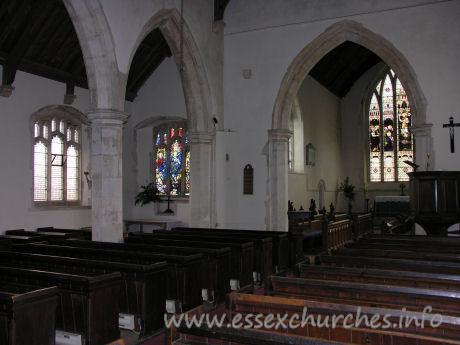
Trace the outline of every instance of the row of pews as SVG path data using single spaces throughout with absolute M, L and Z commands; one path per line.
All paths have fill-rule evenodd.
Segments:
M 130 233 L 123 244 L 91 241 L 91 232 L 87 230 L 59 229 L 47 227 L 36 231 L 10 230 L 0 237 L 0 294 L 4 294 L 0 335 L 0 343 L 15 345 L 30 344 L 52 344 L 62 338 L 64 343 L 69 342 L 90 345 L 108 344 L 120 338 L 120 329 L 137 332 L 141 340 L 163 329 L 165 313 L 175 314 L 198 308 L 204 303 L 212 306 L 223 302 L 231 291 L 250 291 L 254 283 L 268 285 L 273 274 L 285 271 L 294 265 L 303 255 L 295 253 L 298 237 L 290 233 L 223 229 L 177 228 L 172 231 L 157 231 L 151 234 L 139 233 Z M 349 220 L 321 223 L 326 234 L 325 238 L 329 251 L 347 243 L 355 236 L 356 222 Z M 36 322 L 38 307 L 40 322 Z M 22 332 L 26 328 L 32 332 Z
M 183 325 L 170 328 L 168 335 L 168 343 L 177 345 L 194 344 L 350 344 L 412 344 L 417 345 L 460 344 L 460 240 L 456 238 L 447 238 L 395 235 L 380 235 L 368 234 L 339 248 L 332 250 L 330 254 L 322 253 L 312 263 L 306 262 L 297 264 L 295 272 L 280 272 L 270 277 L 270 284 L 265 287 L 265 296 L 233 292 L 228 295 L 226 305 L 226 322 L 231 323 L 237 320 L 254 319 L 255 315 L 260 314 L 259 321 L 266 322 L 273 315 L 287 315 L 287 320 L 294 319 L 291 325 L 286 321 L 287 328 L 263 327 L 256 329 L 250 323 L 248 328 L 187 327 Z M 310 317 L 302 327 L 301 320 L 306 309 Z M 341 319 L 332 328 L 332 320 L 339 315 L 343 315 Z M 379 314 L 379 319 L 373 322 L 381 327 L 372 327 L 372 318 Z M 200 315 L 204 311 L 197 309 L 191 312 Z M 327 316 L 329 327 L 323 326 Z M 269 326 L 277 323 L 275 319 Z
M 255 281 L 268 278 L 274 271 L 287 269 L 290 246 L 288 234 L 280 232 L 271 233 L 251 231 L 211 231 L 207 229 L 177 229 L 173 232 L 148 234 L 130 234 L 123 244 L 90 241 L 90 231 L 48 228 L 35 231 L 9 230 L 0 239 L 0 292 L 13 296 L 17 300 L 23 293 L 43 295 L 43 289 L 53 289 L 54 297 L 46 301 L 50 316 L 42 319 L 47 321 L 48 327 L 42 327 L 44 336 L 38 336 L 37 332 L 23 333 L 24 328 L 11 327 L 16 314 L 5 306 L 0 339 L 0 344 L 54 344 L 54 330 L 56 329 L 56 341 L 59 334 L 80 344 L 93 345 L 106 344 L 120 338 L 120 328 L 139 332 L 139 338 L 144 338 L 164 328 L 164 313 L 179 313 L 207 303 L 211 305 L 224 302 L 226 294 L 233 289 L 250 288 Z M 30 325 L 35 323 L 38 314 L 30 313 L 27 320 Z M 19 340 L 19 332 L 26 340 Z

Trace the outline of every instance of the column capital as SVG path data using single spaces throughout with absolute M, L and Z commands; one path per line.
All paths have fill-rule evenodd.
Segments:
M 197 132 L 193 131 L 188 133 L 188 136 L 192 144 L 211 144 L 215 138 L 215 133 L 207 132 Z
M 128 113 L 114 109 L 97 108 L 93 109 L 87 111 L 86 113 L 89 119 L 93 125 L 112 125 L 116 126 L 123 125 L 128 119 L 130 115 Z
M 0 86 L 0 96 L 5 97 L 10 97 L 14 89 L 15 89 L 14 86 L 10 85 L 6 85 L 4 84 Z
M 429 136 L 431 133 L 431 129 L 433 125 L 434 124 L 417 124 L 415 125 L 410 127 L 410 130 L 412 134 L 416 137 L 422 137 Z
M 272 129 L 268 130 L 269 141 L 283 141 L 287 142 L 292 135 L 293 135 L 293 132 L 289 130 L 285 129 Z

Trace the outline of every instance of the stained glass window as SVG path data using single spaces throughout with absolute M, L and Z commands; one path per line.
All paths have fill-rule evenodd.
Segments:
M 80 126 L 77 122 L 73 123 L 67 120 L 56 118 L 44 118 L 34 122 L 34 202 L 53 202 L 57 203 L 70 202 L 78 202 L 80 199 L 80 147 L 79 141 L 80 133 Z
M 413 170 L 405 161 L 414 162 L 414 140 L 413 136 L 410 132 L 411 120 L 411 113 L 408 98 L 404 88 L 393 70 L 389 70 L 382 79 L 377 82 L 370 99 L 368 112 L 369 124 L 369 174 L 371 182 L 383 182 L 406 181 L 410 180 L 407 174 Z
M 180 196 L 188 196 L 190 192 L 190 150 L 188 137 L 186 135 L 186 129 L 184 123 L 179 123 L 170 125 L 154 128 L 153 133 L 154 141 L 153 145 L 154 159 L 154 180 L 160 195 L 170 195 L 175 197 Z
M 166 194 L 167 190 L 167 168 L 166 161 L 167 163 L 166 153 L 166 149 L 162 147 L 157 148 L 156 159 L 156 182 L 157 190 L 158 188 L 160 194 Z

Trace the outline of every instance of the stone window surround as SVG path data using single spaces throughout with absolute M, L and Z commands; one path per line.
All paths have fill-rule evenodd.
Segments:
M 61 105 L 49 105 L 51 106 L 46 106 L 33 113 L 30 117 L 30 134 L 31 142 L 30 146 L 31 150 L 30 159 L 30 164 L 32 172 L 31 189 L 31 193 L 32 209 L 45 211 L 54 210 L 86 209 L 90 209 L 92 205 L 83 205 L 82 198 L 85 180 L 83 172 L 83 149 L 82 151 L 83 141 L 90 139 L 84 134 L 83 127 L 84 125 L 89 126 L 89 121 L 85 115 L 73 107 Z M 79 191 L 79 199 L 75 201 L 53 201 L 49 200 L 45 201 L 34 201 L 34 148 L 36 140 L 35 139 L 35 123 L 42 121 L 50 121 L 53 119 L 63 120 L 72 123 L 72 125 L 78 128 L 79 134 L 79 178 L 80 182 Z M 51 138 L 51 129 L 49 129 L 49 135 Z M 48 176 L 48 184 L 49 182 L 50 176 Z
M 408 181 L 402 181 L 398 180 L 394 181 L 370 181 L 370 173 L 369 169 L 370 167 L 369 154 L 370 156 L 369 147 L 369 109 L 372 95 L 377 83 L 384 78 L 389 73 L 390 69 L 385 63 L 372 79 L 366 92 L 365 93 L 365 105 L 363 108 L 363 118 L 364 124 L 363 128 L 364 130 L 363 137 L 364 141 L 363 144 L 365 148 L 365 159 L 364 164 L 366 169 L 365 174 L 365 181 L 370 186 L 376 186 L 381 185 L 386 190 L 396 192 L 400 192 L 400 183 L 408 183 Z M 412 104 L 409 102 L 411 109 L 412 123 L 416 123 L 417 119 L 414 112 L 412 110 Z M 414 163 L 416 159 L 416 154 L 415 135 L 413 135 L 414 145 L 413 149 Z M 406 86 L 401 82 L 402 85 L 406 91 Z M 398 169 L 397 164 L 394 169 Z M 397 72 L 395 75 L 399 78 Z

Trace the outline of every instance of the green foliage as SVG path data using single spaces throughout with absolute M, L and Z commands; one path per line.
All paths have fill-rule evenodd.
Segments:
M 341 184 L 339 188 L 339 191 L 343 192 L 345 197 L 351 201 L 353 201 L 355 196 L 355 191 L 354 193 L 355 186 L 350 183 L 349 181 L 349 177 L 347 176 L 345 180 Z
M 153 182 L 152 182 L 147 185 L 141 186 L 142 191 L 137 194 L 135 201 L 135 205 L 140 204 L 143 206 L 152 202 L 156 202 L 161 200 L 160 196 L 158 194 L 158 190 Z

